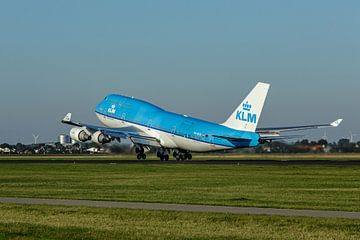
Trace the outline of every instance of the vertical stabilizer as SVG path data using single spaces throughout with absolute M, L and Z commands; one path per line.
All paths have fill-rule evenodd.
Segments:
M 244 131 L 255 132 L 257 125 L 259 121 L 262 110 L 268 91 L 270 87 L 270 84 L 264 83 L 259 82 L 253 89 L 245 99 L 235 110 L 230 116 L 222 125 L 231 128 Z

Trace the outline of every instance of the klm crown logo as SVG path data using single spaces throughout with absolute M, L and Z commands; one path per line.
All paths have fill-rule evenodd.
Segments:
M 246 111 L 250 111 L 252 107 L 252 105 L 248 103 L 248 101 L 241 106 L 243 106 L 243 110 Z
M 116 112 L 116 105 L 113 104 L 110 109 L 109 107 L 108 109 L 108 113 L 115 114 Z
M 251 113 L 252 106 L 247 100 L 245 104 L 244 102 L 242 105 L 242 111 L 240 111 L 238 110 L 236 114 L 236 120 L 245 121 L 243 122 L 255 123 L 256 125 L 257 119 L 257 115 Z

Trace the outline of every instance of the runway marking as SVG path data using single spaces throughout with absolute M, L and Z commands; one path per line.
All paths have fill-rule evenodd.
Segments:
M 334 218 L 360 219 L 360 212 L 335 211 L 317 210 L 306 210 L 284 209 L 249 207 L 240 207 L 220 206 L 204 205 L 182 204 L 153 203 L 133 202 L 98 201 L 88 200 L 76 200 L 54 199 L 26 198 L 0 197 L 0 203 L 26 204 L 35 205 L 52 205 L 75 206 L 91 207 L 112 208 L 140 209 L 153 210 L 177 211 L 186 212 L 198 212 L 221 213 L 241 214 L 258 215 L 268 215 L 310 217 Z

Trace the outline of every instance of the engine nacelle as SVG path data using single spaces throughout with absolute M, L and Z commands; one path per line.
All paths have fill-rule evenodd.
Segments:
M 91 141 L 96 143 L 99 144 L 103 144 L 111 142 L 111 139 L 103 134 L 101 131 L 98 131 L 93 134 L 92 133 Z
M 75 140 L 79 142 L 85 142 L 91 139 L 91 136 L 86 128 L 75 127 L 70 130 L 70 135 L 71 139 Z

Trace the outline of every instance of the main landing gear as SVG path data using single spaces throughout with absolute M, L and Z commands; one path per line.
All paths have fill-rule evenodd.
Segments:
M 192 158 L 192 154 L 190 152 L 186 151 L 182 152 L 184 151 L 174 151 L 173 156 L 177 161 L 191 160 Z
M 160 149 L 157 153 L 157 157 L 160 158 L 161 161 L 168 161 L 169 159 L 169 155 L 168 151 L 164 149 Z
M 179 150 L 174 150 L 173 153 L 173 157 L 178 161 L 190 160 L 192 159 L 192 155 L 189 151 Z M 162 161 L 169 161 L 169 152 L 173 151 L 170 149 L 162 148 L 158 150 L 156 154 L 158 158 Z M 137 159 L 139 160 L 143 159 L 144 161 L 146 158 L 146 156 L 144 146 L 137 146 L 135 149 L 136 155 L 137 153 Z
M 143 159 L 144 161 L 146 158 L 146 154 L 144 153 L 144 149 L 141 145 L 139 148 L 138 146 L 135 150 L 135 151 L 137 155 L 137 159 L 139 160 Z

